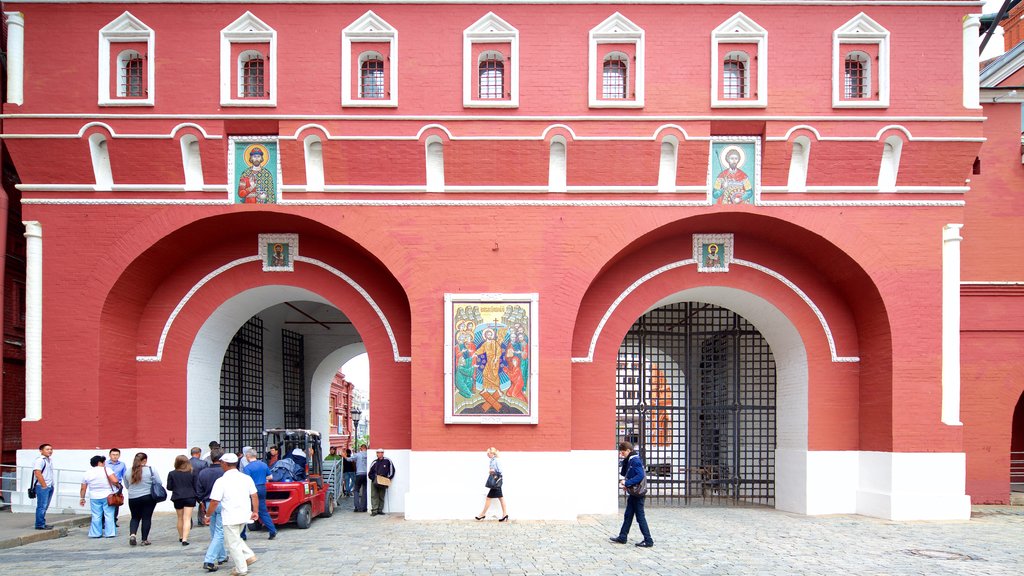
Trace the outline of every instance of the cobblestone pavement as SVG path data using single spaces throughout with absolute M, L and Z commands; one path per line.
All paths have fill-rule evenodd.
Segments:
M 248 541 L 260 559 L 249 570 L 254 576 L 401 575 L 627 575 L 631 574 L 758 575 L 1018 575 L 1024 572 L 1024 507 L 976 507 L 971 522 L 893 522 L 857 516 L 806 517 L 767 509 L 690 507 L 686 508 L 649 508 L 647 514 L 656 544 L 652 549 L 635 548 L 639 530 L 633 525 L 628 546 L 611 543 L 607 537 L 617 534 L 622 515 L 585 516 L 574 522 L 526 521 L 497 522 L 493 516 L 485 521 L 407 521 L 396 515 L 373 518 L 341 508 L 331 519 L 317 518 L 308 531 L 285 526 L 275 541 L 268 541 L 265 531 L 253 533 Z M 155 516 L 150 547 L 128 547 L 125 517 L 117 539 L 87 539 L 87 528 L 72 528 L 67 537 L 0 551 L 0 566 L 4 576 L 133 574 L 152 576 L 207 574 L 200 567 L 208 539 L 208 528 L 194 529 L 191 547 L 178 545 L 172 513 Z M 228 576 L 231 564 L 224 564 L 216 574 Z

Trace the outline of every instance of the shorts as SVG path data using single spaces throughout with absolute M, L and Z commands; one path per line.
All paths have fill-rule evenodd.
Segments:
M 176 499 L 172 500 L 175 509 L 178 510 L 182 509 L 186 507 L 194 508 L 196 506 L 197 502 L 196 498 L 186 498 L 184 499 Z

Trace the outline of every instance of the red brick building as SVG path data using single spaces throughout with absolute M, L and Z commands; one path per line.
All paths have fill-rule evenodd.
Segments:
M 354 384 L 345 379 L 345 375 L 339 371 L 334 377 L 331 382 L 329 402 L 329 446 L 338 448 L 339 454 L 344 454 L 345 448 L 353 448 L 354 426 L 351 411 L 353 406 Z
M 616 439 L 636 439 L 652 474 L 652 499 L 753 502 L 805 514 L 859 513 L 888 518 L 966 518 L 979 475 L 996 479 L 1008 457 L 975 469 L 971 427 L 985 410 L 1007 432 L 1023 385 L 1019 361 L 1020 202 L 998 161 L 987 162 L 992 134 L 978 95 L 978 25 L 971 2 L 793 3 L 474 4 L 196 3 L 8 3 L 8 89 L 3 138 L 20 176 L 27 241 L 26 407 L 20 463 L 28 462 L 38 442 L 53 442 L 60 467 L 74 467 L 99 446 L 145 449 L 159 462 L 214 437 L 227 444 L 258 442 L 262 426 L 328 427 L 331 380 L 345 360 L 368 353 L 374 441 L 398 464 L 392 505 L 411 518 L 468 517 L 481 496 L 486 447 L 500 448 L 519 518 L 567 518 L 616 510 Z M 546 489 L 542 470 L 573 469 L 586 479 L 569 497 Z M 974 332 L 961 342 L 961 302 L 968 330 L 999 331 L 1000 354 Z M 1001 393 L 978 368 L 999 358 Z M 1009 497 L 1006 468 L 986 498 Z M 946 63 L 940 83 L 921 59 Z M 71 51 L 83 65 L 58 67 Z M 979 156 L 985 181 L 971 174 Z

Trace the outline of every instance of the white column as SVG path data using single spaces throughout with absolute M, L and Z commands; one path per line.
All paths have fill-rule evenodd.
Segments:
M 7 35 L 7 102 L 11 104 L 23 105 L 24 51 L 24 15 L 19 12 L 4 12 L 8 26 Z
M 26 226 L 26 279 L 25 362 L 25 420 L 36 421 L 41 419 L 42 411 L 41 349 L 42 343 L 42 230 L 39 221 L 27 221 L 22 223 Z
M 978 15 L 969 15 L 963 19 L 963 56 L 962 60 L 963 70 L 963 107 L 976 109 L 980 108 L 980 83 L 979 58 L 980 40 L 979 36 L 980 22 Z
M 961 260 L 960 249 L 962 224 L 948 224 L 943 227 L 942 270 L 942 385 L 941 420 L 945 425 L 962 425 L 960 418 L 960 269 Z

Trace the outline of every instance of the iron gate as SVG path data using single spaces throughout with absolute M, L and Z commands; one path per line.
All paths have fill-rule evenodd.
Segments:
M 220 385 L 220 443 L 224 449 L 236 452 L 248 444 L 262 454 L 263 446 L 262 435 L 264 423 L 263 404 L 263 324 L 260 318 L 252 317 L 235 334 L 225 354 L 222 366 Z
M 298 429 L 308 428 L 306 421 L 304 375 L 304 339 L 302 334 L 282 329 L 282 358 L 284 418 L 285 428 Z
M 732 311 L 709 304 L 689 302 L 668 305 L 648 312 L 634 324 L 620 347 L 616 372 L 617 436 L 634 443 L 647 467 L 650 502 L 664 504 L 700 502 L 774 505 L 774 455 L 776 440 L 776 372 L 772 352 L 763 337 L 749 322 Z

